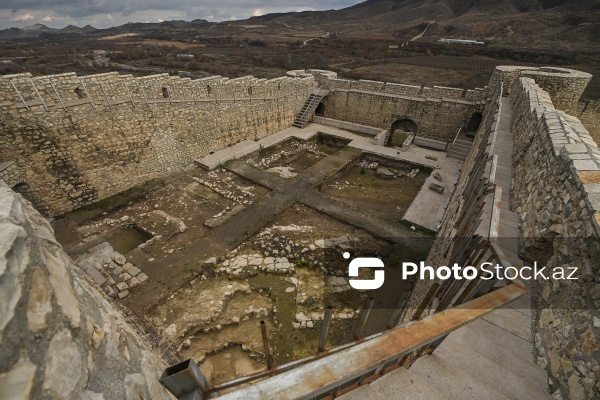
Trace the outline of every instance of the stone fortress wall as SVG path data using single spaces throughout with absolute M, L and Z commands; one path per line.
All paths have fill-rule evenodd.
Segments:
M 542 266 L 567 268 L 578 267 L 577 281 L 554 280 L 538 282 L 539 303 L 534 305 L 537 311 L 532 318 L 536 333 L 534 342 L 539 364 L 548 370 L 552 390 L 560 390 L 565 398 L 579 399 L 594 398 L 600 394 L 600 337 L 598 330 L 600 322 L 600 149 L 587 128 L 598 131 L 596 125 L 586 126 L 576 117 L 556 107 L 555 103 L 576 113 L 580 108 L 579 98 L 591 76 L 577 71 L 562 69 L 557 73 L 505 66 L 497 68 L 490 80 L 490 87 L 498 86 L 502 81 L 504 94 L 511 94 L 512 110 L 511 128 L 514 134 L 513 166 L 514 176 L 510 190 L 511 208 L 520 215 L 520 254 L 529 266 L 536 260 Z M 478 145 L 479 133 L 465 162 L 427 261 L 427 265 L 448 265 L 447 251 L 455 234 L 454 227 L 461 213 L 461 202 Z M 424 282 L 420 281 L 414 292 L 409 308 L 415 311 L 434 281 Z M 487 116 L 493 104 L 487 104 L 483 115 Z M 486 125 L 485 116 L 479 129 Z
M 576 116 L 587 128 L 594 139 L 596 143 L 600 143 L 600 100 L 587 100 L 585 101 L 580 101 L 575 109 L 571 111 L 572 115 Z
M 577 268 L 576 281 L 560 280 L 538 281 L 538 314 L 533 318 L 538 330 L 534 340 L 540 366 L 547 367 L 554 390 L 559 388 L 571 399 L 594 398 L 600 394 L 600 337 L 599 333 L 600 323 L 600 150 L 586 129 L 577 118 L 555 108 L 554 102 L 561 104 L 560 93 L 552 95 L 540 87 L 536 79 L 520 78 L 512 88 L 513 130 L 515 137 L 513 155 L 514 175 L 511 206 L 521 216 L 521 254 L 529 266 L 535 261 L 550 268 L 561 268 L 566 272 L 572 267 Z
M 231 79 L 216 77 L 193 80 L 161 74 L 138 78 L 128 75 L 109 73 L 80 77 L 73 73 L 32 78 L 29 74 L 3 76 L 0 80 L 0 162 L 15 161 L 27 181 L 26 196 L 33 201 L 37 209 L 47 215 L 61 214 L 110 196 L 150 180 L 181 169 L 197 158 L 240 141 L 261 138 L 290 126 L 315 85 L 312 76 L 297 78 L 283 77 L 269 80 L 246 77 Z
M 511 195 L 513 208 L 520 213 L 524 255 L 533 255 L 540 247 L 551 265 L 580 266 L 581 281 L 564 287 L 558 282 L 539 285 L 544 310 L 535 320 L 540 332 L 535 337 L 540 364 L 547 365 L 553 384 L 576 398 L 596 390 L 600 368 L 596 320 L 600 306 L 599 192 L 600 150 L 578 119 L 566 113 L 582 113 L 579 97 L 589 76 L 565 69 L 556 73 L 519 67 L 499 67 L 477 101 L 428 99 L 371 91 L 388 86 L 366 81 L 358 84 L 363 90 L 336 89 L 337 78 L 321 72 L 269 81 L 246 78 L 232 80 L 216 77 L 193 81 L 161 75 L 139 78 L 107 73 L 79 79 L 75 74 L 35 78 L 35 89 L 27 75 L 3 77 L 1 95 L 0 163 L 16 159 L 17 174 L 23 173 L 38 208 L 46 214 L 64 212 L 184 167 L 197 157 L 240 140 L 264 136 L 290 125 L 317 79 L 331 90 L 325 101 L 326 116 L 351 122 L 389 128 L 394 118 L 408 118 L 397 111 L 400 104 L 408 110 L 422 110 L 421 119 L 414 119 L 424 132 L 436 123 L 458 129 L 459 122 L 442 117 L 454 109 L 463 121 L 476 111 L 486 113 L 492 105 L 486 100 L 501 81 L 512 96 L 515 174 Z M 0 392 L 8 388 L 22 397 L 101 398 L 96 394 L 108 389 L 105 398 L 165 397 L 155 376 L 165 365 L 103 295 L 65 255 L 53 237 L 51 228 L 31 205 L 5 186 L 0 187 L 0 294 L 4 308 L 0 314 L 0 351 L 9 355 L 0 361 Z M 469 168 L 464 168 L 437 238 L 447 241 L 460 209 L 452 206 L 460 196 Z M 445 253 L 434 249 L 427 261 L 442 260 Z M 563 301 L 585 302 L 586 307 L 565 307 Z M 357 117 L 352 116 L 350 104 L 355 104 Z
M 56 241 L 51 225 L 21 196 L 0 182 L 0 355 L 0 399 L 40 399 L 44 398 L 93 400 L 110 399 L 172 399 L 157 380 L 166 364 L 153 350 L 145 338 L 135 330 L 113 303 L 68 256 Z
M 458 131 L 464 123 L 468 123 L 473 114 L 482 111 L 489 94 L 489 88 L 470 90 L 437 86 L 425 87 L 366 80 L 330 79 L 326 82 L 324 87 L 329 90 L 329 94 L 323 101 L 325 117 L 389 130 L 394 122 L 404 119 L 412 120 L 418 125 L 418 136 L 449 142 L 453 141 Z

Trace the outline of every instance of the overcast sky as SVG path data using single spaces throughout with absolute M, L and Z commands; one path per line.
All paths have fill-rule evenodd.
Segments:
M 256 15 L 278 12 L 337 9 L 343 8 L 360 2 L 355 0 L 254 0 L 247 1 L 229 0 L 151 0 L 143 1 L 131 0 L 0 0 L 0 29 L 15 27 L 22 27 L 36 23 L 42 23 L 53 28 L 61 28 L 71 24 L 79 26 L 91 25 L 97 28 L 103 28 L 120 25 L 129 22 L 157 22 L 178 19 L 182 20 L 205 19 L 211 21 L 219 21 L 243 19 Z

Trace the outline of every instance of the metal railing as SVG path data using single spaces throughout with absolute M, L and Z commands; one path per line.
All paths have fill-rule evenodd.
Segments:
M 310 95 L 308 101 L 303 108 L 300 114 L 296 117 L 295 121 L 299 123 L 303 126 L 305 125 L 307 121 L 309 116 L 317 107 L 320 102 L 323 98 L 323 95 L 319 93 L 321 93 L 321 89 L 318 89 L 317 91 Z

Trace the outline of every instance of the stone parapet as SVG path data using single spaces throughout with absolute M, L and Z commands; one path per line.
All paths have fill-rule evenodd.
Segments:
M 582 399 L 600 397 L 600 359 L 598 321 L 600 306 L 600 197 L 600 150 L 580 121 L 555 107 L 552 96 L 532 79 L 520 77 L 511 89 L 513 113 L 512 126 L 515 137 L 513 156 L 514 166 L 514 178 L 511 200 L 512 209 L 520 214 L 521 244 L 521 255 L 529 266 L 535 261 L 551 270 L 575 271 L 572 280 L 560 279 L 538 280 L 538 306 L 534 315 L 535 343 L 539 365 L 548 369 L 552 390 L 561 392 L 562 398 Z
M 166 364 L 101 291 L 73 262 L 57 243 L 52 229 L 46 220 L 25 199 L 0 182 L 0 355 L 0 398 L 5 399 L 154 399 L 172 399 L 157 380 Z
M 585 72 L 564 68 L 550 67 L 497 66 L 488 84 L 488 88 L 493 88 L 501 82 L 504 82 L 504 89 L 505 93 L 510 93 L 512 89 L 521 77 L 526 77 L 533 78 L 540 87 L 545 90 L 552 100 L 555 108 L 567 112 L 571 112 L 575 110 L 583 92 L 591 79 L 591 75 Z

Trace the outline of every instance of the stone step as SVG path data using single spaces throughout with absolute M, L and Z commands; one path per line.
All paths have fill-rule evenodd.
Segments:
M 454 142 L 456 143 L 452 144 L 451 148 L 460 149 L 467 149 L 467 150 L 471 148 L 471 143 L 469 142 Z
M 483 319 L 479 319 L 472 322 L 451 334 L 448 338 L 449 341 L 453 335 L 458 339 L 463 339 L 467 342 L 472 343 L 475 350 L 484 349 L 488 342 L 493 342 L 496 347 L 503 349 L 504 353 L 513 357 L 517 357 L 527 362 L 533 362 L 533 347 L 531 343 Z M 485 350 L 480 351 L 485 352 Z
M 437 349 L 433 355 L 444 359 L 447 363 L 464 372 L 481 382 L 487 387 L 492 389 L 510 399 L 522 399 L 541 400 L 552 399 L 545 389 L 545 383 L 536 379 L 532 382 L 528 380 L 530 374 L 535 374 L 537 366 L 532 363 L 525 369 L 530 372 L 522 372 L 527 375 L 520 375 L 518 371 L 512 365 L 506 368 L 477 353 L 470 347 L 470 343 L 455 343 L 453 347 L 451 344 Z M 510 364 L 514 357 L 511 355 L 507 356 L 503 353 L 499 353 L 506 358 L 501 362 Z M 502 351 L 501 347 L 497 350 Z
M 504 346 L 498 344 L 493 337 L 485 336 L 472 329 L 459 329 L 447 337 L 435 351 L 439 355 L 449 351 L 451 355 L 459 349 L 462 352 L 469 353 L 469 356 L 475 357 L 474 352 L 503 368 L 518 376 L 535 387 L 545 388 L 547 383 L 547 372 L 535 364 L 531 355 L 514 352 Z M 496 331 L 501 330 L 499 327 L 494 327 Z
M 465 156 L 465 158 L 468 154 L 468 151 L 463 151 L 455 149 L 451 149 L 446 153 L 453 155 L 458 155 Z
M 424 377 L 404 368 L 400 368 L 371 383 L 370 386 L 387 400 L 391 399 L 406 400 L 448 400 L 449 398 L 441 391 L 430 385 Z
M 457 159 L 463 161 L 466 159 L 466 155 L 464 155 L 456 153 L 452 153 L 448 152 L 447 155 L 448 158 L 452 158 Z
M 497 309 L 483 317 L 484 320 L 492 323 L 497 326 L 527 341 L 531 342 L 531 318 L 526 314 L 517 310 L 509 308 L 504 308 L 500 309 Z
M 506 400 L 508 398 L 466 372 L 458 368 L 443 357 L 439 356 L 434 352 L 432 355 L 423 356 L 415 361 L 411 368 L 412 372 L 427 380 L 430 385 L 445 393 L 448 398 L 455 399 L 468 400 L 466 399 L 479 400 L 483 399 L 490 400 Z

